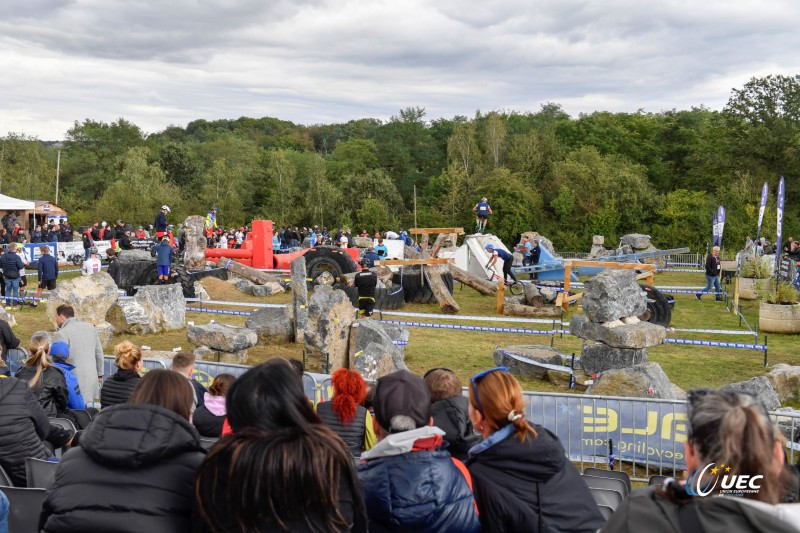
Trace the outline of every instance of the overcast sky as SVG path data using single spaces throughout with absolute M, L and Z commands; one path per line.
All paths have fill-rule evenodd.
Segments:
M 425 107 L 428 119 L 496 110 L 537 111 L 544 102 L 557 102 L 574 117 L 580 112 L 685 109 L 701 105 L 721 110 L 732 90 L 755 76 L 798 73 L 800 2 L 789 0 L 752 1 L 532 0 L 357 0 L 156 0 L 124 1 L 92 0 L 0 0 L 0 134 L 23 133 L 45 140 L 61 140 L 74 122 L 89 119 L 107 122 L 123 117 L 151 133 L 173 125 L 185 126 L 191 120 L 271 116 L 303 124 L 342 122 L 367 116 L 386 120 L 406 106 Z

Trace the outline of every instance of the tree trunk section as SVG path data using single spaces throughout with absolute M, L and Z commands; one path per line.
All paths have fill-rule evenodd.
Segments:
M 440 276 L 448 272 L 443 265 L 430 265 L 428 266 L 423 266 L 430 288 L 440 307 L 441 312 L 447 314 L 454 314 L 459 312 L 460 308 Z
M 295 343 L 304 343 L 305 336 L 305 332 L 308 322 L 308 301 L 306 263 L 304 256 L 300 256 L 291 262 L 291 285 L 293 296 L 293 305 L 295 321 Z
M 472 275 L 468 272 L 452 264 L 449 265 L 449 270 L 454 280 L 464 284 L 472 288 L 483 295 L 492 295 L 496 293 L 498 287 L 493 283 Z
M 533 317 L 558 317 L 562 316 L 562 309 L 559 307 L 548 306 L 539 308 L 530 306 L 513 303 L 504 303 L 503 314 L 510 316 Z
M 227 258 L 218 258 L 217 267 L 225 268 L 234 274 L 250 281 L 258 285 L 264 285 L 271 282 L 278 283 L 282 286 L 287 285 L 282 279 L 253 268 L 234 261 Z
M 437 258 L 438 254 L 448 238 L 448 234 L 439 234 L 430 252 L 431 258 Z
M 393 273 L 390 267 L 375 267 L 368 269 L 371 271 L 376 273 L 379 280 L 385 283 L 392 280 Z M 349 287 L 354 286 L 354 280 L 356 273 L 349 273 L 345 274 L 342 274 L 339 279 L 343 285 Z
M 205 253 L 207 241 L 205 235 L 204 227 L 205 221 L 204 217 L 198 215 L 188 216 L 185 222 L 185 244 L 184 265 L 187 271 L 200 271 L 205 269 L 206 261 Z

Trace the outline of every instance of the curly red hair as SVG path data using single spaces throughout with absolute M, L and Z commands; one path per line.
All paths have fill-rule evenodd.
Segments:
M 332 384 L 334 389 L 333 406 L 333 410 L 345 425 L 349 424 L 355 417 L 357 412 L 357 406 L 363 403 L 366 395 L 366 386 L 363 377 L 356 371 L 342 368 L 335 371 L 332 375 Z

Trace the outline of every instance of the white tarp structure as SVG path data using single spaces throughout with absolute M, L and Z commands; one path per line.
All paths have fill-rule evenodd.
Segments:
M 32 201 L 23 200 L 0 194 L 0 211 L 14 210 L 19 211 L 33 211 L 35 208 L 35 203 Z

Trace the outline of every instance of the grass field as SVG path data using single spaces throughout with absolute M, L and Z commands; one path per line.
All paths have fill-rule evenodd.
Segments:
M 406 350 L 406 362 L 411 370 L 421 373 L 432 367 L 445 366 L 457 372 L 464 382 L 477 371 L 494 366 L 492 354 L 495 347 L 517 344 L 550 344 L 551 336 L 475 332 L 411 328 L 410 340 Z M 660 364 L 673 383 L 686 390 L 701 387 L 716 387 L 765 374 L 770 370 L 764 367 L 764 352 L 755 350 L 672 345 L 665 344 L 648 350 L 650 360 Z M 690 294 L 675 294 L 672 328 L 746 329 L 737 316 L 726 311 L 724 304 L 707 295 L 699 302 Z M 800 365 L 800 336 L 768 335 L 768 366 L 780 363 Z M 496 299 L 480 295 L 468 287 L 455 286 L 455 297 L 461 307 L 461 315 L 494 316 Z M 113 341 L 118 342 L 124 339 L 159 350 L 171 350 L 176 347 L 191 348 L 184 329 L 168 333 L 143 336 L 116 335 Z M 26 345 L 32 333 L 40 329 L 53 330 L 41 307 L 14 312 L 17 319 L 16 333 Z M 301 346 L 296 344 L 276 344 L 249 349 L 249 362 L 253 364 L 272 356 L 302 358 Z M 205 280 L 206 288 L 214 299 L 264 303 L 264 299 L 242 294 L 230 284 L 214 280 Z M 656 275 L 656 286 L 676 285 L 696 286 L 704 284 L 704 275 L 687 273 L 664 273 Z M 214 321 L 243 326 L 245 317 L 199 313 L 187 313 L 187 320 L 200 324 Z M 753 336 L 738 336 L 675 332 L 671 337 L 753 343 Z M 564 353 L 580 353 L 581 341 L 569 335 L 555 338 L 554 346 Z M 522 380 L 524 389 L 538 391 L 565 391 L 554 385 L 540 380 Z M 758 321 L 758 302 L 744 302 L 743 314 L 753 326 Z M 402 310 L 423 313 L 438 313 L 438 306 L 409 304 Z M 271 303 L 289 303 L 292 295 L 287 293 L 267 299 Z M 551 329 L 547 324 L 537 325 L 532 329 Z M 758 344 L 763 344 L 765 340 L 761 335 Z M 459 320 L 458 324 L 470 324 Z

